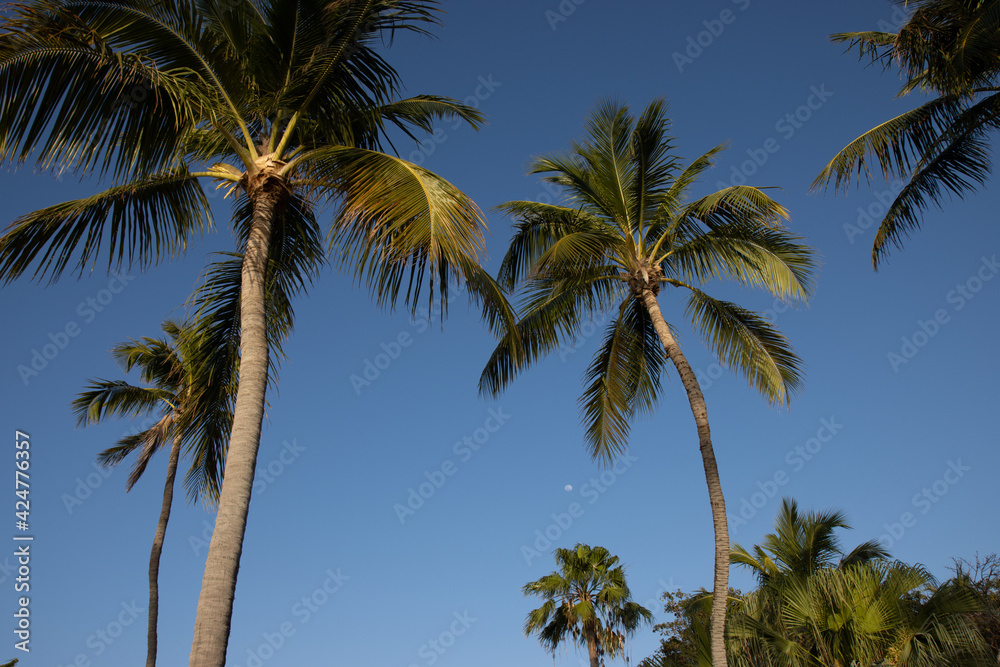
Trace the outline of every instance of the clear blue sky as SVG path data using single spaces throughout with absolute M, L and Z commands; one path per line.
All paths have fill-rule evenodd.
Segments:
M 883 182 L 838 196 L 808 193 L 813 178 L 840 147 L 868 128 L 918 103 L 894 98 L 899 80 L 862 64 L 826 39 L 832 32 L 892 27 L 893 6 L 868 0 L 828 3 L 729 1 L 682 3 L 594 0 L 450 1 L 436 41 L 401 38 L 389 52 L 409 92 L 475 99 L 491 121 L 481 132 L 446 124 L 414 159 L 448 177 L 488 211 L 502 201 L 548 196 L 524 168 L 531 156 L 567 148 L 598 98 L 612 95 L 638 108 L 659 96 L 668 98 L 679 154 L 691 160 L 724 140 L 731 144 L 699 192 L 730 184 L 740 168 L 791 211 L 791 224 L 822 256 L 817 293 L 808 308 L 785 311 L 760 294 L 720 286 L 713 291 L 772 314 L 807 364 L 806 388 L 787 410 L 771 410 L 741 379 L 721 369 L 687 325 L 682 343 L 702 378 L 735 541 L 750 546 L 769 530 L 782 494 L 794 497 L 803 508 L 844 510 L 856 529 L 843 535 L 847 546 L 882 536 L 895 556 L 946 578 L 951 559 L 997 551 L 998 453 L 995 421 L 1000 238 L 992 179 L 983 192 L 926 213 L 922 230 L 876 274 L 868 261 L 874 229 L 861 214 L 889 195 Z M 480 399 L 475 384 L 494 343 L 473 312 L 456 299 L 444 328 L 378 310 L 350 278 L 329 270 L 297 306 L 297 327 L 267 416 L 236 599 L 228 665 L 546 665 L 552 659 L 520 628 L 533 603 L 519 589 L 552 569 L 551 549 L 581 542 L 604 545 L 625 562 L 636 599 L 651 602 L 662 589 L 710 587 L 713 549 L 710 511 L 693 422 L 680 384 L 672 376 L 657 414 L 636 422 L 629 457 L 615 472 L 600 469 L 585 453 L 577 405 L 584 371 L 600 337 L 595 335 L 521 376 L 498 402 Z M 5 430 L 31 433 L 32 601 L 33 665 L 135 665 L 145 656 L 148 553 L 160 505 L 165 454 L 128 495 L 125 468 L 104 477 L 94 469 L 95 455 L 130 429 L 127 422 L 76 430 L 68 404 L 90 377 L 119 378 L 107 350 L 125 339 L 158 334 L 162 319 L 179 316 L 210 251 L 230 249 L 226 203 L 216 196 L 222 229 L 194 245 L 183 259 L 114 279 L 99 273 L 45 287 L 23 282 L 2 288 L 6 322 L 2 355 Z M 160 664 L 186 664 L 213 513 L 176 502 L 161 566 Z M 4 177 L 4 224 L 24 212 L 98 188 L 27 168 Z M 511 222 L 490 211 L 492 269 L 507 246 Z M 49 345 L 47 366 L 25 382 L 17 370 Z M 631 644 L 637 661 L 656 649 L 657 635 L 645 630 Z M 0 569 L 3 610 L 15 608 L 12 574 Z M 427 498 L 411 516 L 395 510 L 422 487 Z M 370 385 L 351 384 L 369 362 L 384 365 Z M 664 294 L 663 311 L 681 323 L 682 308 Z M 14 656 L 9 615 L 0 657 Z M 571 648 L 556 663 L 573 666 L 582 657 Z M 735 569 L 732 584 L 747 590 L 753 581 Z M 911 356 L 893 367 L 889 353 Z

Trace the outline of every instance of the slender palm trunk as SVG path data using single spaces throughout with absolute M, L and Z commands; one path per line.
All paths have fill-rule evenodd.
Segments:
M 592 637 L 587 640 L 590 667 L 600 667 L 600 658 L 598 652 L 597 639 Z
M 147 640 L 147 667 L 155 667 L 157 652 L 158 594 L 158 578 L 159 564 L 172 505 L 173 492 L 181 445 L 181 436 L 178 432 L 174 438 L 169 457 L 161 511 L 151 551 L 149 567 L 149 586 L 150 590 L 149 601 Z
M 263 176 L 250 193 L 255 204 L 248 243 L 242 266 L 240 359 L 239 380 L 231 435 L 215 526 L 210 544 L 197 611 L 194 637 L 189 664 L 193 667 L 224 667 L 230 630 L 237 577 L 248 515 L 264 410 L 268 363 L 265 309 L 265 277 L 274 216 L 285 191 L 279 178 Z
M 653 291 L 647 288 L 642 291 L 642 299 L 667 354 L 676 367 L 688 396 L 690 405 L 697 427 L 699 442 L 712 510 L 715 538 L 715 556 L 713 598 L 710 627 L 712 666 L 717 667 L 726 667 L 727 661 L 725 646 L 725 618 L 728 589 L 730 547 L 724 497 L 711 439 L 706 403 L 694 373 L 666 324 Z

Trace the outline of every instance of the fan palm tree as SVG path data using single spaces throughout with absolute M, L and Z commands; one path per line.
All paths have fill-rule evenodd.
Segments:
M 591 667 L 599 667 L 604 656 L 614 657 L 625 654 L 625 639 L 633 634 L 642 624 L 652 622 L 652 612 L 631 600 L 631 594 L 626 582 L 624 569 L 617 556 L 612 556 L 606 548 L 578 544 L 572 549 L 557 548 L 554 555 L 559 570 L 527 584 L 522 589 L 524 594 L 539 596 L 545 599 L 544 605 L 528 613 L 524 628 L 526 635 L 537 634 L 540 642 L 553 653 L 563 641 L 571 640 L 587 648 Z
M 117 445 L 100 453 L 99 460 L 103 466 L 115 466 L 134 453 L 137 458 L 125 486 L 128 492 L 142 476 L 155 453 L 168 445 L 170 450 L 161 509 L 149 560 L 149 605 L 146 666 L 154 667 L 157 654 L 158 580 L 160 557 L 171 510 L 176 472 L 184 443 L 192 464 L 185 477 L 189 501 L 201 499 L 210 505 L 217 502 L 222 479 L 225 455 L 232 413 L 228 378 L 212 372 L 216 368 L 211 355 L 217 349 L 205 347 L 207 337 L 193 325 L 166 321 L 163 326 L 167 339 L 144 338 L 119 344 L 112 349 L 113 357 L 126 373 L 138 368 L 142 380 L 152 386 L 136 386 L 124 381 L 95 379 L 71 404 L 81 427 L 111 418 L 137 418 L 153 414 L 160 415 L 156 422 L 142 431 L 122 438 Z
M 977 600 L 966 587 L 950 584 L 940 586 L 924 568 L 889 560 L 889 554 L 874 541 L 866 542 L 844 555 L 832 530 L 849 527 L 840 512 L 798 514 L 795 502 L 785 499 L 776 521 L 775 532 L 765 536 L 763 544 L 754 546 L 754 555 L 736 544 L 732 561 L 751 569 L 758 575 L 759 589 L 739 598 L 730 611 L 728 642 L 730 664 L 741 667 L 772 665 L 783 667 L 816 667 L 888 665 L 903 667 L 922 665 L 986 665 L 985 644 L 967 615 L 977 609 Z
M 1000 39 L 1000 8 L 994 0 L 893 0 L 913 12 L 897 33 L 867 31 L 834 34 L 831 39 L 857 49 L 861 58 L 887 67 L 898 66 L 905 80 L 900 96 L 915 91 L 936 96 L 931 100 L 873 128 L 847 145 L 828 163 L 813 184 L 814 189 L 834 184 L 834 190 L 847 190 L 856 177 L 870 181 L 874 174 L 890 181 L 908 181 L 888 208 L 876 234 L 872 251 L 873 266 L 876 270 L 889 253 L 890 245 L 901 248 L 903 239 L 920 227 L 919 211 L 932 202 L 940 206 L 945 191 L 960 197 L 984 183 L 990 169 L 989 135 L 1000 127 Z
M 400 100 L 398 75 L 379 53 L 377 39 L 403 30 L 423 34 L 438 20 L 435 0 L 253 0 L 140 2 L 136 0 L 38 0 L 9 6 L 0 37 L 0 161 L 35 161 L 43 167 L 111 177 L 113 185 L 92 197 L 52 206 L 18 218 L 0 240 L 0 280 L 9 281 L 25 274 L 52 281 L 68 268 L 91 269 L 106 252 L 108 269 L 127 264 L 145 268 L 180 252 L 213 222 L 201 182 L 207 180 L 237 198 L 234 225 L 241 232 L 239 384 L 225 474 L 198 607 L 190 664 L 223 667 L 268 384 L 269 357 L 266 288 L 276 236 L 295 249 L 302 231 L 315 232 L 315 208 L 328 204 L 334 209 L 327 239 L 336 261 L 369 286 L 379 305 L 392 307 L 401 299 L 414 310 L 424 295 L 446 302 L 449 281 L 462 278 L 496 332 L 512 323 L 501 290 L 481 268 L 486 223 L 474 202 L 441 177 L 381 150 L 391 131 L 414 138 L 441 119 L 458 118 L 478 127 L 483 117 L 474 109 L 447 98 L 423 95 Z
M 519 371 L 541 356 L 575 340 L 584 325 L 610 311 L 613 316 L 587 374 L 587 386 L 581 400 L 590 455 L 608 462 L 625 449 L 633 413 L 651 411 L 659 398 L 661 377 L 667 358 L 677 368 L 693 414 L 711 502 L 716 547 L 712 623 L 713 663 L 725 665 L 723 638 L 729 559 L 729 541 L 724 499 L 712 443 L 705 399 L 694 374 L 657 299 L 664 286 L 687 297 L 687 314 L 725 365 L 745 372 L 750 383 L 773 403 L 785 403 L 801 383 L 800 363 L 784 337 L 764 318 L 735 304 L 708 296 L 698 285 L 717 277 L 764 289 L 785 300 L 804 300 L 810 292 L 813 263 L 810 251 L 780 225 L 787 211 L 756 188 L 738 185 L 687 202 L 689 191 L 723 146 L 716 147 L 684 168 L 672 154 L 664 101 L 656 99 L 635 119 L 626 106 L 605 100 L 586 122 L 587 139 L 574 145 L 570 155 L 536 158 L 530 171 L 563 188 L 568 200 L 566 206 L 514 200 L 500 207 L 518 220 L 513 240 L 500 268 L 499 283 L 512 290 L 521 285 L 525 296 L 515 331 L 500 341 L 481 376 L 480 391 L 498 395 Z

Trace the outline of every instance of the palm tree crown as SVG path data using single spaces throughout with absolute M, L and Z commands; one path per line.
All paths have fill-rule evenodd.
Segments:
M 625 639 L 636 631 L 641 624 L 651 622 L 653 613 L 631 600 L 631 594 L 626 582 L 624 568 L 618 564 L 619 559 L 604 548 L 578 544 L 572 549 L 559 548 L 553 553 L 559 570 L 523 586 L 523 594 L 540 596 L 545 599 L 544 605 L 528 613 L 524 628 L 526 635 L 537 634 L 541 644 L 554 653 L 558 646 L 569 639 L 588 649 L 591 667 L 598 667 L 602 656 L 614 657 L 625 654 Z
M 268 290 L 276 280 L 297 290 L 313 278 L 322 260 L 312 241 L 322 238 L 316 212 L 328 204 L 334 210 L 326 241 L 336 263 L 368 285 L 380 305 L 394 306 L 400 298 L 415 310 L 423 295 L 445 301 L 453 276 L 463 280 L 495 332 L 513 323 L 501 290 L 481 268 L 486 222 L 468 196 L 434 173 L 380 150 L 392 130 L 412 137 L 445 118 L 458 118 L 478 127 L 483 117 L 477 110 L 444 97 L 422 95 L 399 100 L 399 77 L 382 56 L 378 40 L 404 30 L 424 35 L 438 19 L 435 0 L 232 0 L 227 2 L 110 0 L 38 0 L 10 6 L 0 37 L 0 159 L 7 162 L 36 161 L 43 167 L 111 177 L 113 184 L 103 192 L 21 216 L 0 239 L 0 280 L 9 281 L 26 274 L 51 281 L 69 269 L 90 270 L 106 252 L 108 268 L 124 264 L 146 267 L 186 249 L 192 239 L 213 224 L 202 181 L 207 180 L 233 200 L 239 273 L 224 263 L 209 281 L 238 279 L 239 384 L 216 525 L 207 558 L 190 664 L 224 666 L 236 584 L 271 366 Z
M 905 81 L 900 96 L 916 91 L 937 97 L 873 128 L 844 147 L 825 167 L 813 184 L 814 189 L 833 183 L 835 190 L 847 190 L 855 178 L 880 176 L 888 181 L 907 181 L 886 212 L 872 246 L 872 264 L 877 269 L 892 247 L 901 248 L 904 239 L 920 227 L 920 211 L 932 202 L 940 206 L 945 191 L 960 196 L 983 184 L 991 166 L 988 136 L 1000 127 L 1000 39 L 1000 15 L 995 2 L 984 0 L 894 0 L 913 12 L 897 33 L 865 31 L 834 34 L 832 39 L 858 49 L 860 57 L 887 67 L 898 66 Z
M 591 456 L 608 462 L 625 449 L 633 414 L 652 411 L 659 399 L 661 378 L 668 358 L 680 375 L 695 420 L 712 509 L 716 546 L 713 612 L 713 662 L 724 667 L 725 596 L 728 589 L 729 542 L 724 500 L 712 443 L 705 401 L 695 376 L 658 304 L 662 289 L 687 296 L 686 314 L 726 366 L 744 372 L 749 382 L 772 403 L 786 403 L 801 384 L 801 363 L 782 334 L 765 318 L 738 305 L 709 296 L 700 285 L 718 278 L 764 289 L 783 300 L 803 300 L 811 293 L 812 252 L 781 225 L 788 212 L 755 187 L 735 186 L 689 201 L 689 193 L 700 175 L 711 167 L 720 145 L 684 167 L 673 153 L 664 100 L 655 100 L 636 119 L 627 107 L 611 100 L 601 103 L 586 123 L 587 138 L 573 145 L 570 155 L 536 158 L 531 170 L 565 191 L 566 206 L 516 200 L 500 207 L 518 220 L 511 245 L 500 267 L 499 282 L 508 289 L 521 288 L 523 297 L 516 329 L 499 342 L 480 379 L 481 391 L 494 395 L 503 390 L 513 377 L 541 356 L 577 339 L 582 327 L 607 312 L 613 314 L 604 339 L 587 372 L 587 385 L 580 402 Z

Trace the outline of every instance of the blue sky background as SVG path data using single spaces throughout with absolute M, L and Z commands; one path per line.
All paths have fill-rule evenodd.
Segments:
M 815 296 L 807 308 L 787 310 L 761 294 L 718 284 L 709 291 L 771 314 L 808 365 L 806 386 L 788 409 L 772 410 L 739 378 L 722 369 L 683 320 L 682 306 L 665 291 L 661 306 L 684 334 L 682 344 L 703 382 L 735 542 L 752 546 L 769 530 L 782 495 L 794 497 L 804 509 L 843 509 L 855 529 L 843 535 L 846 547 L 881 536 L 895 556 L 947 578 L 952 559 L 997 551 L 998 459 L 995 421 L 1000 238 L 992 179 L 980 193 L 924 214 L 924 227 L 875 274 L 869 262 L 874 227 L 863 228 L 892 190 L 883 182 L 838 196 L 808 193 L 810 182 L 839 148 L 870 127 L 919 103 L 916 98 L 896 99 L 896 74 L 865 67 L 826 38 L 837 31 L 895 28 L 898 17 L 887 2 L 802 3 L 716 0 L 696 3 L 520 0 L 450 2 L 436 41 L 402 37 L 389 52 L 409 92 L 474 99 L 491 122 L 479 132 L 445 123 L 423 149 L 400 145 L 401 154 L 440 173 L 471 195 L 490 214 L 490 269 L 495 269 L 510 237 L 510 222 L 490 209 L 510 199 L 545 199 L 547 191 L 524 171 L 531 156 L 567 149 L 598 99 L 612 95 L 638 109 L 659 95 L 668 99 L 678 154 L 691 160 L 723 141 L 731 144 L 697 194 L 731 184 L 738 169 L 791 210 L 791 228 L 816 248 L 822 262 Z M 635 422 L 629 457 L 614 471 L 600 469 L 586 455 L 576 402 L 601 330 L 520 376 L 499 401 L 480 399 L 475 384 L 494 342 L 460 295 L 445 326 L 378 310 L 351 278 L 329 270 L 296 307 L 296 326 L 268 412 L 236 597 L 228 665 L 545 665 L 552 659 L 521 628 L 535 600 L 522 597 L 521 586 L 553 570 L 551 549 L 580 542 L 603 545 L 625 562 L 635 598 L 662 612 L 655 599 L 664 589 L 711 587 L 713 546 L 710 511 L 693 421 L 680 383 L 672 376 L 657 414 Z M 161 502 L 165 454 L 130 494 L 124 492 L 126 469 L 98 473 L 94 457 L 133 426 L 123 422 L 77 430 L 68 405 L 89 377 L 120 378 L 107 350 L 122 340 L 159 334 L 163 319 L 180 316 L 210 252 L 230 249 L 227 202 L 215 195 L 220 228 L 175 262 L 112 279 L 100 272 L 42 287 L 25 281 L 2 287 L 6 324 L 2 354 L 4 429 L 31 433 L 32 649 L 28 665 L 133 665 L 145 656 L 148 552 Z M 160 665 L 186 664 L 213 513 L 177 499 L 161 564 Z M 27 168 L 3 177 L 5 223 L 24 213 L 98 188 Z M 411 516 L 393 510 L 423 484 L 444 479 Z M 10 556 L 0 556 L 4 610 L 16 605 Z M 636 662 L 654 651 L 658 636 L 646 629 L 630 645 Z M 61 344 L 37 376 L 21 377 L 36 351 Z M 369 362 L 385 366 L 368 386 L 351 382 Z M 907 340 L 917 353 L 894 368 L 887 355 L 902 353 Z M 583 658 L 572 647 L 555 661 L 570 666 Z M 748 574 L 733 570 L 732 585 L 753 588 Z M 8 629 L 0 658 L 16 655 Z

